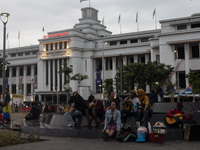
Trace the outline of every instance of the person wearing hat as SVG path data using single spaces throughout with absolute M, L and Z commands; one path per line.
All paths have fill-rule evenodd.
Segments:
M 126 118 L 130 116 L 135 116 L 137 118 L 137 116 L 138 106 L 141 104 L 139 99 L 136 97 L 137 93 L 135 90 L 131 90 L 130 95 L 127 97 L 125 99 L 121 104 L 122 107 L 121 112 L 121 117 L 122 123 L 125 123 L 126 122 Z M 136 120 L 137 122 L 138 120 L 136 118 Z
M 187 116 L 186 114 L 183 110 L 183 103 L 179 102 L 178 101 L 177 106 L 176 108 L 171 110 L 165 114 L 165 116 L 176 120 L 176 122 L 172 124 L 168 124 L 169 126 L 174 127 L 182 128 L 184 123 L 190 124 L 194 124 L 197 122 L 194 120 L 192 120 L 194 112 L 190 112 Z M 177 114 L 184 115 L 182 119 L 178 117 L 179 115 Z

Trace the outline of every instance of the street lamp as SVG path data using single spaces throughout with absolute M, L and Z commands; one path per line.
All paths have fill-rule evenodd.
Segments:
M 8 21 L 8 18 L 10 14 L 8 13 L 1 13 L 1 21 L 3 22 L 4 26 L 4 31 L 3 46 L 3 65 L 2 69 L 3 67 L 2 76 L 3 82 L 2 86 L 2 90 L 3 100 L 5 99 L 5 60 L 6 54 L 5 56 L 6 42 L 6 25 Z
M 105 70 L 104 57 L 104 46 L 108 44 L 108 43 L 103 41 L 102 44 L 102 84 L 104 82 L 105 78 Z M 105 100 L 104 89 L 102 90 L 103 96 L 103 103 L 105 107 Z M 105 36 L 104 35 L 104 37 L 105 37 Z M 100 97 L 101 97 L 101 96 L 100 95 Z
M 177 82 L 178 90 L 177 102 L 180 102 L 180 98 L 179 93 L 180 93 L 179 89 L 180 91 L 179 86 L 179 72 L 178 59 L 178 51 L 176 50 L 174 51 L 176 55 L 176 59 L 177 63 L 176 62 L 177 70 L 177 78 L 178 84 Z
M 100 91 L 100 100 L 101 98 L 101 89 L 102 85 L 99 85 Z

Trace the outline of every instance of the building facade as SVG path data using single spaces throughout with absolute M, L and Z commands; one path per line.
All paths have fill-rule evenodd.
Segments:
M 97 73 L 101 74 L 100 80 L 109 79 L 114 79 L 116 74 L 116 68 L 122 63 L 125 65 L 131 63 L 146 63 L 149 61 L 158 61 L 175 67 L 179 64 L 179 70 L 180 87 L 182 91 L 189 85 L 184 76 L 191 70 L 200 70 L 200 66 L 198 65 L 200 62 L 199 50 L 200 44 L 200 14 L 194 14 L 188 17 L 165 20 L 160 21 L 161 25 L 161 29 L 136 32 L 113 35 L 110 31 L 106 30 L 106 26 L 102 24 L 98 19 L 98 10 L 90 7 L 81 9 L 82 16 L 78 23 L 71 29 L 52 32 L 49 33 L 41 39 L 39 39 L 39 45 L 9 49 L 7 51 L 7 56 L 6 61 L 8 62 L 7 77 L 9 89 L 10 93 L 23 94 L 24 98 L 23 101 L 31 101 L 35 100 L 52 102 L 55 103 L 57 99 L 61 102 L 65 102 L 66 98 L 66 93 L 63 93 L 64 87 L 65 77 L 64 73 L 58 73 L 62 68 L 64 63 L 73 66 L 73 75 L 78 73 L 86 75 L 90 78 L 82 81 L 80 84 L 76 81 L 71 81 L 69 86 L 73 91 L 78 90 L 85 100 L 92 92 L 98 99 L 100 96 L 99 85 L 97 82 Z M 172 78 L 172 82 L 176 82 L 176 74 Z M 147 93 L 149 90 L 147 86 Z

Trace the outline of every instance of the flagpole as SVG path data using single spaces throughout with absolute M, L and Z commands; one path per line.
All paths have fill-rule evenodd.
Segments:
M 120 35 L 121 33 L 121 20 L 120 22 Z
M 89 1 L 89 7 L 91 7 L 91 5 L 90 0 Z
M 155 27 L 157 30 L 157 16 L 155 11 Z

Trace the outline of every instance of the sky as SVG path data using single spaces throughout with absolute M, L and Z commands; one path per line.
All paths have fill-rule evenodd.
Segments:
M 78 24 L 81 17 L 81 8 L 88 7 L 89 5 L 89 1 L 83 1 L 81 4 L 79 0 L 13 0 L 0 0 L 0 13 L 5 12 L 10 14 L 8 22 L 6 26 L 6 35 L 8 32 L 8 39 L 6 42 L 6 47 L 11 48 L 35 45 L 39 44 L 38 39 L 43 39 L 43 26 L 44 28 L 44 35 L 47 35 L 48 32 L 56 31 L 73 28 L 73 27 L 77 22 Z M 90 0 L 91 7 L 95 8 L 99 11 L 98 18 L 101 22 L 104 16 L 104 24 L 107 28 L 113 34 L 120 34 L 120 26 L 118 23 L 119 13 L 121 16 L 121 33 L 137 32 L 136 14 L 138 11 L 138 21 L 139 31 L 142 31 L 155 29 L 155 20 L 151 18 L 153 18 L 153 12 L 156 8 L 156 17 L 158 30 L 160 27 L 159 20 L 171 19 L 173 18 L 186 17 L 190 16 L 195 13 L 200 13 L 200 0 Z M 3 46 L 3 24 L 4 23 L 0 22 L 0 50 Z M 20 31 L 20 41 L 18 37 Z

